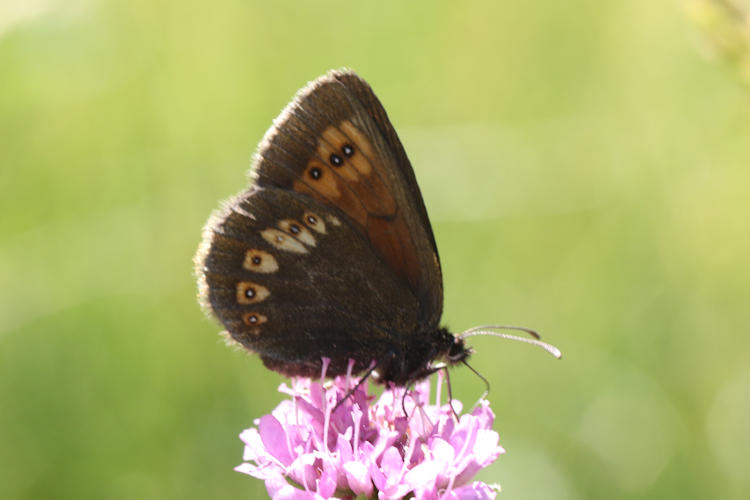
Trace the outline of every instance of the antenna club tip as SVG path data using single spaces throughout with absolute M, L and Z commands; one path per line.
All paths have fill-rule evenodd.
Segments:
M 550 344 L 545 343 L 546 347 L 546 350 L 557 359 L 562 359 L 562 351 L 558 348 L 557 347 Z

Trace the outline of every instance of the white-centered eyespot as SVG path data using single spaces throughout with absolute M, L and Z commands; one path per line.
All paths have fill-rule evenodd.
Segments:
M 255 312 L 249 312 L 242 315 L 243 323 L 249 326 L 257 326 L 261 324 L 266 323 L 268 319 L 265 315 Z M 258 331 L 254 332 L 257 333 Z
M 260 302 L 266 299 L 270 295 L 270 291 L 266 288 L 258 284 L 247 281 L 244 281 L 237 284 L 236 298 L 238 303 L 243 304 L 252 304 Z
M 310 212 L 306 212 L 303 216 L 303 221 L 308 227 L 321 234 L 326 234 L 326 226 L 324 220 L 320 217 L 314 213 Z
M 279 266 L 275 258 L 270 253 L 256 249 L 251 249 L 246 251 L 243 267 L 244 268 L 250 271 L 261 273 L 272 273 L 278 270 Z

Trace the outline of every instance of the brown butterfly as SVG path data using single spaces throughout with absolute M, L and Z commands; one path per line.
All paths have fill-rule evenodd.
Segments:
M 426 376 L 447 365 L 465 361 L 471 352 L 463 338 L 479 331 L 473 328 L 458 337 L 439 325 L 443 300 L 442 274 L 435 240 L 414 172 L 386 112 L 368 84 L 352 71 L 332 71 L 303 88 L 270 127 L 259 147 L 250 173 L 251 187 L 229 200 L 209 219 L 195 260 L 202 303 L 222 321 L 232 339 L 260 355 L 266 367 L 291 377 L 320 375 L 323 356 L 329 358 L 328 376 L 344 374 L 351 358 L 356 373 L 375 369 L 378 380 L 402 386 Z

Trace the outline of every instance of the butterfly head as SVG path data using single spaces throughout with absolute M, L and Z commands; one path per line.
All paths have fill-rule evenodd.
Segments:
M 453 336 L 453 342 L 448 351 L 446 357 L 447 364 L 456 364 L 465 360 L 473 353 L 473 348 L 466 346 L 466 345 L 462 337 L 458 336 Z

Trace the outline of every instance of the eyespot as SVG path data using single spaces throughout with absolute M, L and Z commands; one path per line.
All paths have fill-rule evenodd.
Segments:
M 331 200 L 335 200 L 341 197 L 341 193 L 336 175 L 332 175 L 331 170 L 333 169 L 327 161 L 320 161 L 316 155 L 307 164 L 302 178 L 297 180 L 293 183 L 295 191 L 317 191 L 318 193 Z M 348 169 L 338 169 L 343 173 Z M 327 152 L 323 158 L 327 158 L 328 154 Z
M 279 267 L 277 262 L 273 255 L 267 252 L 257 249 L 251 249 L 246 252 L 243 264 L 243 268 L 250 271 L 261 273 L 271 273 L 276 271 Z
M 261 324 L 266 323 L 268 319 L 266 316 L 256 312 L 249 312 L 242 315 L 243 323 L 249 326 L 257 326 Z
M 283 220 L 278 223 L 279 229 L 288 233 L 291 233 L 295 239 L 302 242 L 308 246 L 313 247 L 317 245 L 314 237 L 307 228 L 303 226 L 296 220 Z
M 239 304 L 251 304 L 260 302 L 266 299 L 270 295 L 270 291 L 266 288 L 260 285 L 247 281 L 237 283 L 237 288 L 236 299 Z
M 326 234 L 326 226 L 324 220 L 320 217 L 313 213 L 308 212 L 303 215 L 303 220 L 308 227 L 321 234 Z
M 329 157 L 329 159 L 332 165 L 338 167 L 342 166 L 344 162 L 342 158 L 338 155 L 334 153 L 332 153 Z
M 341 149 L 343 154 L 348 158 L 352 157 L 354 154 L 354 149 L 349 143 L 343 145 Z
M 354 153 L 351 163 L 358 173 L 365 176 L 370 176 L 372 169 L 372 165 L 368 158 L 374 158 L 378 156 L 375 153 L 372 145 L 366 134 L 359 129 L 348 119 L 340 123 L 338 127 L 345 136 L 350 140 L 347 144 L 351 146 Z M 361 161 L 354 161 L 356 159 Z

